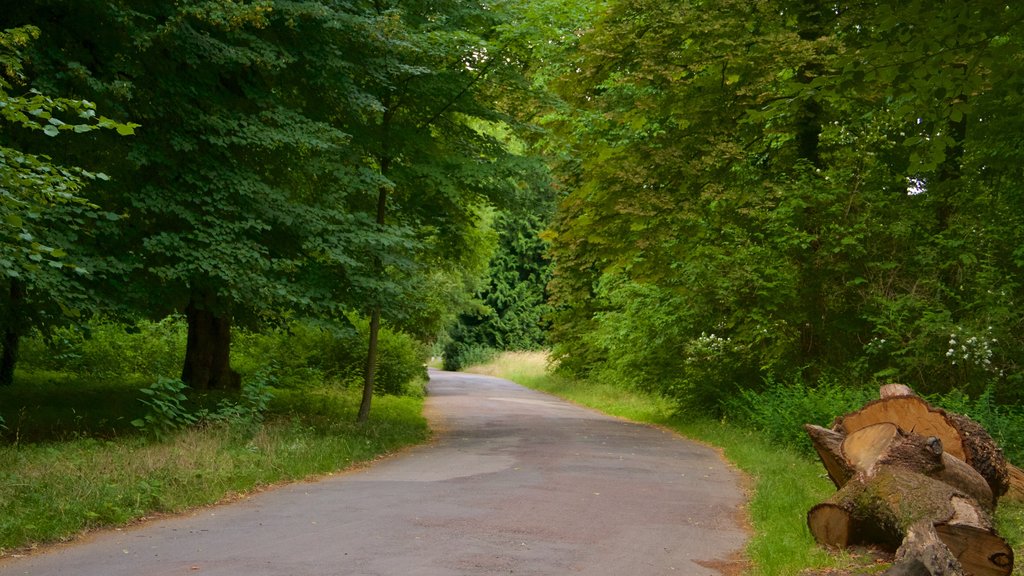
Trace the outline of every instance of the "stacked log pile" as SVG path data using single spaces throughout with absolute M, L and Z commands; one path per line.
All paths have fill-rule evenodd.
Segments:
M 848 415 L 837 418 L 831 429 L 813 425 L 805 426 L 831 480 L 838 490 L 831 498 L 808 511 L 808 526 L 819 544 L 841 548 L 857 544 L 869 544 L 895 550 L 895 561 L 886 576 L 1009 576 L 1013 567 L 1013 551 L 994 529 L 992 516 L 1000 497 L 1010 491 L 1020 490 L 1020 470 L 1009 465 L 987 432 L 970 418 L 934 408 L 903 385 L 887 385 L 881 389 L 881 398 Z

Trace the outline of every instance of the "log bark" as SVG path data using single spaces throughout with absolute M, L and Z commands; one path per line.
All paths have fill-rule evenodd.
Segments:
M 3 307 L 3 315 L 2 342 L 0 342 L 0 386 L 8 386 L 14 383 L 14 374 L 19 352 L 21 338 L 26 329 L 25 311 L 24 306 L 25 289 L 21 281 L 11 278 L 9 282 L 7 303 Z
M 841 454 L 841 447 L 844 437 L 841 433 L 811 424 L 806 423 L 804 427 L 811 439 L 812 443 L 822 462 L 830 479 L 836 487 L 840 488 L 848 482 L 855 472 L 852 466 L 847 463 Z
M 942 443 L 944 451 L 964 462 L 979 472 L 988 484 L 993 496 L 993 507 L 997 499 L 1007 492 L 1010 484 L 1008 465 L 1002 452 L 988 433 L 977 423 L 965 416 L 948 412 L 931 406 L 905 385 L 889 384 L 880 388 L 880 399 L 865 405 L 862 409 L 837 419 L 833 429 L 847 435 L 874 424 L 885 422 L 896 424 L 903 431 L 920 435 L 937 437 Z
M 971 574 L 975 576 L 1007 576 L 1012 572 L 1013 551 L 993 530 L 992 517 L 971 498 L 943 482 L 897 466 L 878 466 L 873 475 L 859 474 L 827 501 L 812 508 L 808 515 L 808 527 L 819 544 L 840 548 L 858 544 L 872 544 L 896 551 L 896 564 L 908 569 L 918 563 L 930 570 L 922 573 L 938 576 Z
M 924 576 L 965 576 L 965 568 L 955 557 L 951 551 L 940 538 L 934 526 L 928 522 L 919 522 L 909 528 L 900 549 L 894 560 L 893 566 L 885 572 L 883 576 L 899 576 L 903 575 Z
M 887 385 L 880 390 L 881 399 L 837 420 L 832 430 L 812 425 L 804 425 L 837 491 L 831 498 L 808 511 L 808 527 L 817 541 L 825 546 L 844 547 L 856 544 L 873 544 L 896 551 L 896 561 L 885 576 L 1008 576 L 1013 570 L 1013 551 L 993 528 L 992 516 L 996 504 L 1000 462 L 1006 474 L 1005 459 L 986 432 L 970 419 L 933 408 L 903 385 Z
M 839 489 L 858 473 L 871 475 L 876 465 L 900 465 L 941 481 L 954 487 L 978 501 L 979 505 L 991 512 L 994 504 L 991 490 L 986 481 L 978 472 L 961 460 L 941 450 L 941 443 L 936 446 L 937 439 L 920 438 L 912 442 L 896 425 L 889 423 L 880 423 L 862 429 L 846 437 L 834 431 L 811 425 L 805 426 L 830 478 Z M 900 443 L 899 447 L 893 447 L 893 443 Z

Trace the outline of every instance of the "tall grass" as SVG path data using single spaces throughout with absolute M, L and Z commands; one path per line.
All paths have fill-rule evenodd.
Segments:
M 382 335 L 379 394 L 367 425 L 354 424 L 362 388 L 350 385 L 353 360 L 363 354 L 359 320 L 355 330 L 330 332 L 300 325 L 274 332 L 239 334 L 234 359 L 252 393 L 192 392 L 177 399 L 183 385 L 172 378 L 181 366 L 185 333 L 181 318 L 127 327 L 111 322 L 97 322 L 90 326 L 56 331 L 49 339 L 25 339 L 23 363 L 12 386 L 0 387 L 0 556 L 31 545 L 68 539 L 83 530 L 126 523 L 152 514 L 171 513 L 216 502 L 269 485 L 332 472 L 425 439 L 429 433 L 422 411 L 423 348 L 406 335 L 390 332 Z
M 143 436 L 79 437 L 57 442 L 0 444 L 0 556 L 29 545 L 68 539 L 85 529 L 118 525 L 154 514 L 178 512 L 228 499 L 273 484 L 329 473 L 425 439 L 429 431 L 421 414 L 422 398 L 386 396 L 376 399 L 370 423 L 362 427 L 354 424 L 359 399 L 357 392 L 326 388 L 302 392 L 280 391 L 266 420 L 254 431 L 237 429 L 225 424 L 182 430 L 156 443 Z
M 760 576 L 789 576 L 807 571 L 845 570 L 860 573 L 875 573 L 879 568 L 870 555 L 845 552 L 829 553 L 815 543 L 806 526 L 806 513 L 812 506 L 823 501 L 835 490 L 821 466 L 802 442 L 801 420 L 806 417 L 813 421 L 840 414 L 847 404 L 856 405 L 865 392 L 857 390 L 836 390 L 836 398 L 829 400 L 828 393 L 787 392 L 792 405 L 780 405 L 786 398 L 778 396 L 750 399 L 764 404 L 735 420 L 719 421 L 674 412 L 674 405 L 664 399 L 610 383 L 573 380 L 547 371 L 547 357 L 541 353 L 506 353 L 489 364 L 469 367 L 465 371 L 497 376 L 624 418 L 668 427 L 686 436 L 721 448 L 725 457 L 749 478 L 751 488 L 747 510 L 753 534 L 746 550 L 750 563 L 749 574 Z M 1014 547 L 1018 558 L 1024 557 L 1024 505 L 1000 505 L 997 521 L 1000 532 Z M 769 421 L 773 413 L 778 419 Z M 1022 574 L 1020 567 L 1013 574 Z

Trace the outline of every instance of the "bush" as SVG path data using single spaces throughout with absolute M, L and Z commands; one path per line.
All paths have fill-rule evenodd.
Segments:
M 873 386 L 854 387 L 843 385 L 831 379 L 822 380 L 815 386 L 808 385 L 797 378 L 790 382 L 784 383 L 769 381 L 763 390 L 744 389 L 722 404 L 726 418 L 739 425 L 756 431 L 772 441 L 797 450 L 809 455 L 813 455 L 813 448 L 803 428 L 806 423 L 829 426 L 836 417 L 858 409 L 868 402 L 877 398 L 877 388 Z
M 369 328 L 369 322 L 364 319 L 355 319 L 350 327 L 320 326 L 309 323 L 295 323 L 283 329 L 261 333 L 246 333 L 237 338 L 235 367 L 244 374 L 252 374 L 264 369 L 276 380 L 276 385 L 285 388 L 294 388 L 327 383 L 348 387 L 361 385 L 365 366 Z M 426 378 L 427 348 L 410 336 L 383 326 L 379 334 L 375 392 L 382 394 L 417 394 L 423 392 L 420 385 Z
M 103 377 L 138 375 L 149 377 L 160 376 L 177 376 L 180 372 L 184 356 L 187 328 L 182 316 L 171 316 L 158 322 L 140 321 L 130 326 L 104 319 L 97 319 L 86 324 L 54 329 L 48 336 L 36 335 L 24 339 L 20 348 L 19 367 L 28 370 L 48 370 Z
M 140 390 L 145 396 L 139 400 L 150 409 L 143 417 L 132 421 L 132 425 L 147 432 L 161 441 L 175 431 L 193 425 L 199 421 L 199 416 L 184 405 L 188 399 L 184 393 L 188 387 L 180 380 L 165 378 L 159 378 L 156 382 Z
M 451 341 L 445 347 L 443 351 L 443 370 L 458 371 L 469 366 L 488 363 L 498 355 L 499 351 L 484 345 L 474 345 L 455 341 Z
M 24 340 L 19 367 L 25 370 L 62 372 L 102 378 L 139 376 L 148 381 L 158 378 L 177 378 L 180 373 L 186 344 L 187 327 L 183 317 L 173 316 L 158 322 L 141 321 L 132 325 L 125 325 L 106 320 L 98 320 L 85 325 L 54 330 L 49 337 L 35 336 Z M 360 385 L 363 377 L 369 328 L 367 320 L 358 318 L 348 327 L 296 322 L 284 328 L 257 332 L 237 330 L 233 334 L 232 365 L 248 379 L 256 377 L 273 379 L 275 387 L 299 387 L 329 383 L 346 387 Z M 407 334 L 383 326 L 379 335 L 378 363 L 375 390 L 383 394 L 422 393 L 419 383 L 425 380 L 426 347 Z

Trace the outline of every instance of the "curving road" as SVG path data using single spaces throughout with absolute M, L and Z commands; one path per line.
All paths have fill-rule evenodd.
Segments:
M 260 494 L 244 501 L 121 531 L 107 532 L 42 554 L 0 562 L 0 575 L 153 576 L 161 575 L 304 576 L 324 575 L 381 576 L 557 575 L 570 574 L 629 576 L 678 574 L 687 576 L 716 575 L 743 548 L 747 536 L 739 524 L 743 502 L 738 476 L 711 450 L 661 430 L 607 417 L 497 378 L 432 371 L 426 411 L 438 433 L 436 441 L 360 470 L 312 483 L 297 484 Z

